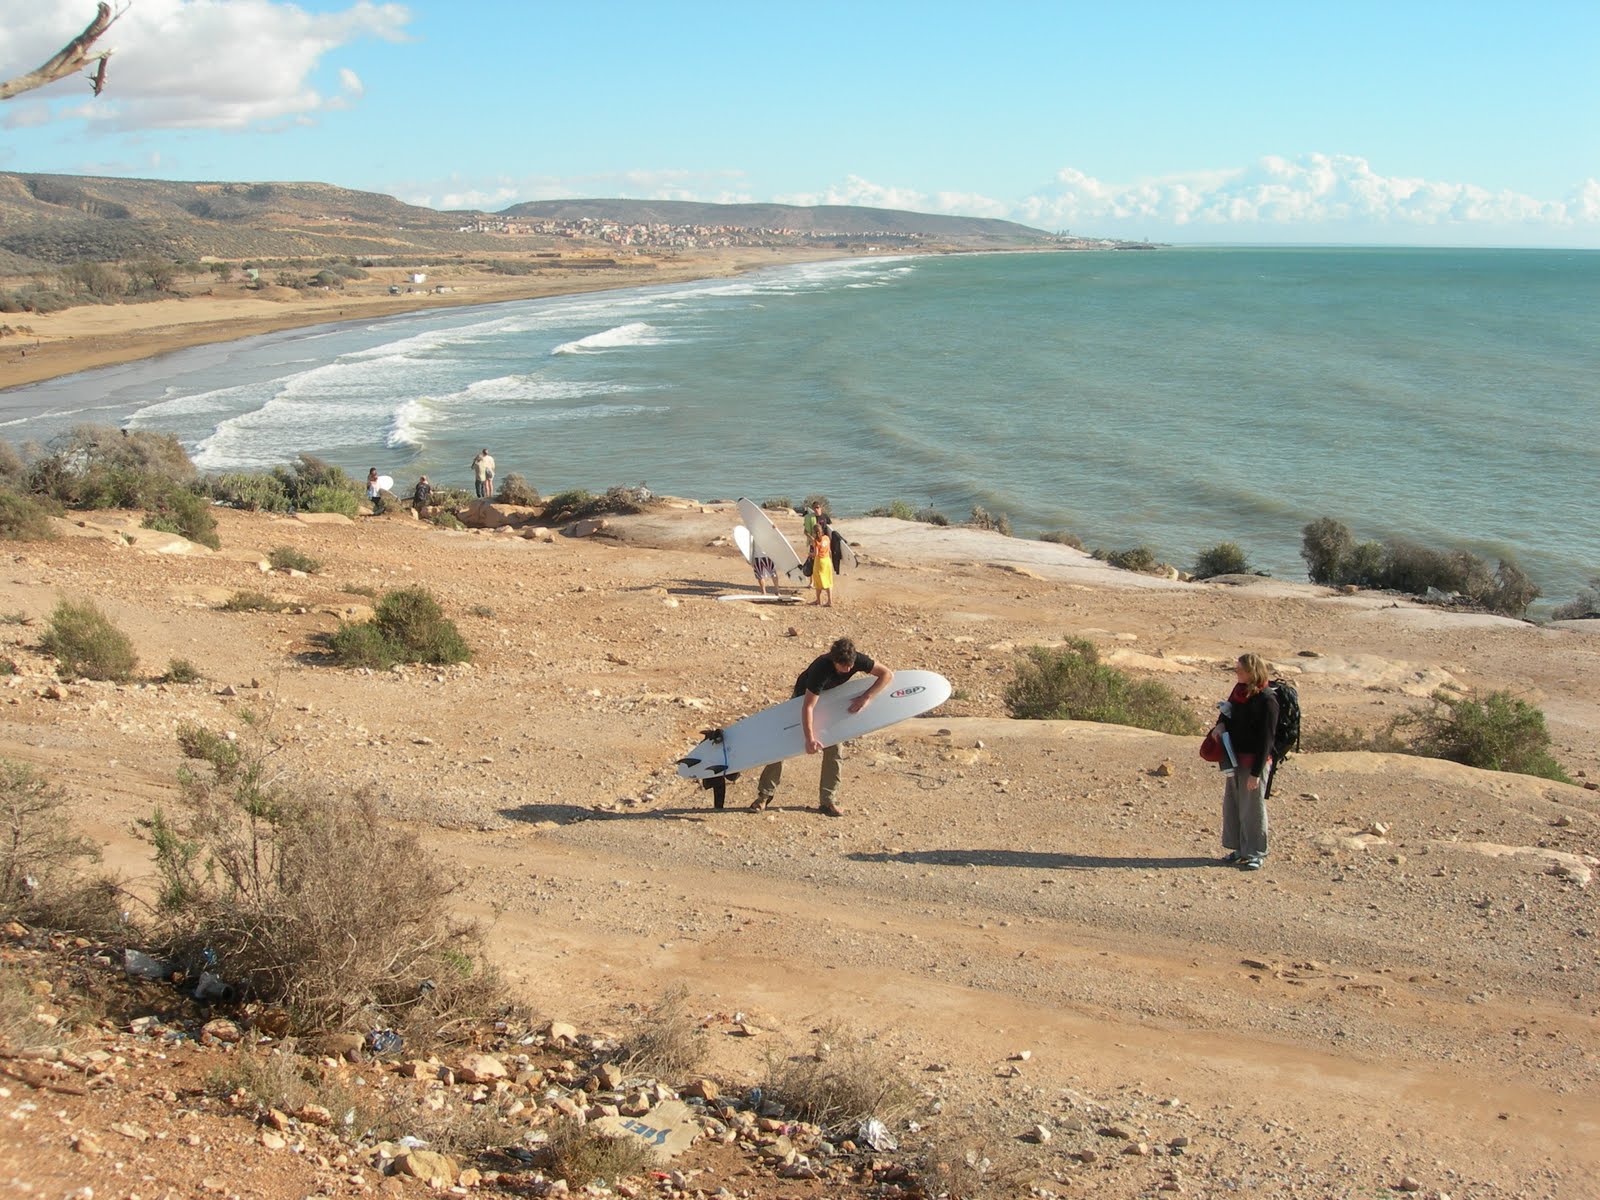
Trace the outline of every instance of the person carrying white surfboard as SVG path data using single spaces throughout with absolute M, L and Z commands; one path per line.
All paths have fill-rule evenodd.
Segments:
M 792 696 L 805 696 L 800 715 L 807 754 L 822 753 L 818 812 L 831 817 L 843 816 L 835 801 L 840 779 L 841 745 L 823 746 L 816 737 L 813 721 L 815 705 L 821 693 L 843 684 L 856 674 L 871 674 L 876 682 L 849 705 L 849 712 L 859 712 L 890 684 L 894 674 L 890 668 L 857 651 L 851 638 L 838 638 L 827 653 L 815 659 L 797 678 Z M 759 779 L 756 799 L 751 806 L 752 812 L 770 807 L 782 777 L 783 764 L 781 760 L 765 766 Z
M 382 488 L 377 467 L 371 467 L 366 482 L 366 494 L 374 514 L 379 512 Z

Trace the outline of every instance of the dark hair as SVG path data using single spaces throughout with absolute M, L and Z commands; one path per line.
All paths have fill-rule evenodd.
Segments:
M 841 637 L 832 644 L 828 653 L 830 661 L 839 665 L 853 665 L 857 654 L 856 646 L 850 638 Z

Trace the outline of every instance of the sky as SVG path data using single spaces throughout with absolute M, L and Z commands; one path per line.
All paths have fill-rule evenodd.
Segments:
M 785 5 L 697 0 L 579 4 L 541 0 L 302 0 L 118 0 L 122 14 L 96 47 L 113 51 L 103 96 L 76 77 L 0 104 L 0 170 L 191 180 L 316 181 L 390 194 L 429 207 L 499 209 L 524 200 L 593 197 L 858 204 L 1009 219 L 1054 232 L 1187 243 L 1333 243 L 1600 248 L 1600 3 L 1407 0 L 1261 3 L 873 0 Z M 94 17 L 94 0 L 0 0 L 0 81 L 36 67 Z

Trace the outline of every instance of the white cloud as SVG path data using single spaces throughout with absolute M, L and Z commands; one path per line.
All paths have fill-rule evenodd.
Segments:
M 327 97 L 310 81 L 325 55 L 362 37 L 402 40 L 410 15 L 403 5 L 360 0 L 342 11 L 312 14 L 281 0 L 136 0 L 100 39 L 96 48 L 113 50 L 106 90 L 100 98 L 79 102 L 86 92 L 65 81 L 37 94 L 55 105 L 55 117 L 90 121 L 94 127 L 121 131 L 163 128 L 255 128 L 353 104 L 365 91 L 354 71 L 339 71 L 340 90 Z M 0 78 L 31 70 L 79 32 L 89 12 L 88 7 L 45 4 L 0 24 Z
M 1009 218 L 1013 209 L 1005 202 L 974 193 L 940 191 L 929 194 L 915 189 L 875 184 L 856 175 L 849 175 L 843 184 L 836 184 L 823 191 L 782 194 L 774 197 L 774 202 L 806 206 L 823 205 L 849 205 L 933 213 Z
M 1494 191 L 1472 184 L 1379 174 L 1363 157 L 1314 153 L 1291 159 L 1269 155 L 1250 167 L 1120 184 L 1107 183 L 1070 166 L 1060 170 L 1050 186 L 1016 204 L 1016 217 L 1030 224 L 1092 232 L 1143 224 L 1173 230 L 1191 238 L 1312 238 L 1331 228 L 1347 235 L 1364 232 L 1385 240 L 1424 235 L 1443 236 L 1495 230 L 1570 232 L 1579 226 L 1600 224 L 1600 183 L 1590 179 L 1567 200 L 1544 200 L 1508 190 Z

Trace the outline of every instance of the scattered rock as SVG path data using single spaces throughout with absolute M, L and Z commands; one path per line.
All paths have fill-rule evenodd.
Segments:
M 395 1169 L 397 1173 L 417 1178 L 436 1190 L 440 1190 L 454 1186 L 459 1174 L 459 1165 L 448 1156 L 428 1150 L 414 1149 L 406 1151 L 395 1159 Z
M 1041 1124 L 1036 1124 L 1024 1135 L 1027 1140 L 1040 1145 L 1048 1144 L 1052 1140 L 1053 1134 L 1049 1128 Z
M 487 1054 L 476 1053 L 465 1056 L 456 1068 L 457 1079 L 469 1084 L 483 1084 L 506 1078 L 508 1074 L 507 1068 L 499 1059 Z

